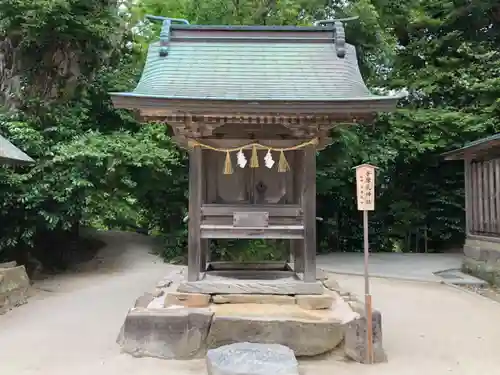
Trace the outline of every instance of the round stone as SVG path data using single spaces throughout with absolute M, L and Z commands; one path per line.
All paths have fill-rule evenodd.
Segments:
M 207 366 L 209 375 L 298 375 L 298 363 L 292 350 L 285 346 L 277 344 L 264 344 L 243 342 L 227 345 L 207 351 Z

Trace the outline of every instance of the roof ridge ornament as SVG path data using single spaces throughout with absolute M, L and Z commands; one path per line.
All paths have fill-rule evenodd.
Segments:
M 346 53 L 345 43 L 346 45 L 345 32 L 343 22 L 347 22 L 353 20 L 359 19 L 358 15 L 353 17 L 327 20 L 319 20 L 314 23 L 315 26 L 320 26 L 328 24 L 333 24 L 334 28 L 334 41 L 338 58 L 344 58 Z
M 146 15 L 145 18 L 151 21 L 162 21 L 162 25 L 160 35 L 160 48 L 159 53 L 160 57 L 164 57 L 168 56 L 168 51 L 170 39 L 170 35 L 172 22 L 176 22 L 185 24 L 189 25 L 189 21 L 185 20 L 186 19 L 171 18 L 160 16 Z

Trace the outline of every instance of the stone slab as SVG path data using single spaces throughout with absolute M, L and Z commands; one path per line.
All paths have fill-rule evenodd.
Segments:
M 333 277 L 329 276 L 324 280 L 322 282 L 323 284 L 325 288 L 326 288 L 329 290 L 339 292 L 340 290 L 340 286 L 339 284 Z
M 8 262 L 0 263 L 0 269 L 7 268 L 12 268 L 17 267 L 17 262 L 15 261 L 12 261 Z
M 165 299 L 164 306 L 166 307 L 175 305 L 180 306 L 196 308 L 203 307 L 208 307 L 210 303 L 211 296 L 206 294 L 192 293 L 188 293 L 170 292 L 166 294 Z
M 257 280 L 216 280 L 212 281 L 204 280 L 192 282 L 187 282 L 181 283 L 177 290 L 178 292 L 185 293 L 218 294 L 262 294 L 285 295 L 318 294 L 323 294 L 324 290 L 322 283 L 320 282 L 307 283 L 302 281 L 280 280 L 265 281 Z
M 281 345 L 273 344 L 261 344 L 244 342 L 223 346 L 216 349 L 209 350 L 207 354 L 207 370 L 209 375 L 299 375 L 298 363 L 293 352 L 290 348 Z
M 209 309 L 199 309 L 180 308 L 176 309 L 133 309 L 129 311 L 117 340 L 123 351 L 137 357 L 147 356 L 165 359 L 190 359 L 203 357 L 206 353 L 207 349 L 205 344 L 213 314 Z
M 361 363 L 367 363 L 367 328 L 364 304 L 357 302 L 351 302 L 350 305 L 353 310 L 360 315 L 358 318 L 353 320 L 346 325 L 344 344 L 344 351 L 346 356 L 355 361 Z M 382 322 L 381 313 L 377 310 L 373 308 L 372 315 L 373 339 L 373 345 L 374 363 L 381 363 L 387 361 L 387 356 L 383 348 L 382 331 Z
M 315 310 L 326 309 L 331 308 L 335 300 L 332 294 L 324 294 L 322 295 L 299 295 L 295 297 L 297 305 L 298 305 L 302 308 L 310 310 Z
M 147 308 L 150 303 L 154 300 L 155 296 L 151 293 L 145 293 L 145 294 L 139 297 L 136 301 L 134 305 L 134 308 Z
M 287 317 L 273 317 L 267 318 L 263 317 L 219 316 L 215 313 L 207 339 L 207 345 L 209 349 L 239 342 L 249 342 L 265 344 L 280 344 L 288 347 L 293 350 L 296 356 L 314 356 L 331 351 L 340 344 L 344 336 L 344 325 L 336 320 L 320 320 L 314 321 L 310 320 L 294 319 Z
M 246 263 L 223 261 L 218 261 L 214 262 L 210 262 L 208 265 L 208 270 L 245 270 L 284 270 L 282 271 L 290 270 L 285 261 L 279 261 L 257 262 L 244 262 Z
M 212 299 L 213 303 L 220 304 L 248 304 L 246 303 L 264 304 L 291 305 L 295 304 L 295 298 L 290 296 L 276 295 L 254 294 L 225 294 L 221 295 L 214 295 Z

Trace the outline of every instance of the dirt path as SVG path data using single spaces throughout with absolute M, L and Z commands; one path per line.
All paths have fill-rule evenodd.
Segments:
M 109 246 L 100 253 L 102 261 L 98 269 L 69 276 L 62 276 L 36 284 L 42 290 L 27 304 L 0 318 L 0 375 L 7 375 L 144 375 L 168 374 L 185 375 L 201 375 L 205 373 L 203 361 L 164 361 L 146 358 L 136 359 L 120 353 L 115 340 L 126 312 L 140 294 L 153 288 L 157 281 L 175 267 L 167 265 L 148 253 L 151 247 L 149 238 L 135 234 L 110 232 L 102 235 Z M 305 375 L 379 375 L 391 375 L 496 374 L 500 368 L 500 304 L 479 296 L 441 285 L 378 279 L 372 279 L 374 304 L 383 312 L 385 344 L 390 360 L 388 364 L 369 366 L 333 361 L 306 361 L 301 364 Z M 338 276 L 341 285 L 362 296 L 362 279 L 354 276 Z

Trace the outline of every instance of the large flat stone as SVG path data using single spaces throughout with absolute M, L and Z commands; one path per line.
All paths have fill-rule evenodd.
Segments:
M 291 348 L 297 356 L 312 356 L 325 353 L 337 347 L 342 341 L 344 334 L 343 324 L 337 320 L 312 320 L 279 316 L 269 318 L 257 316 L 219 316 L 217 314 L 213 317 L 212 324 L 207 339 L 207 348 L 216 348 L 221 346 L 239 342 L 248 342 L 268 344 L 280 344 Z
M 223 346 L 216 349 L 209 350 L 207 354 L 207 369 L 209 375 L 299 375 L 298 363 L 292 350 L 282 345 L 270 344 L 261 344 L 244 342 Z
M 310 294 L 322 294 L 324 289 L 321 282 L 306 283 L 300 280 L 237 280 L 204 280 L 192 282 L 187 282 L 181 283 L 177 290 L 178 292 L 185 293 L 218 294 L 262 294 L 285 295 Z
M 248 294 L 226 294 L 222 295 L 213 295 L 213 302 L 217 304 L 248 304 L 246 303 L 264 304 L 291 305 L 295 304 L 295 298 L 290 296 L 276 295 L 270 295 Z
M 334 298 L 332 294 L 324 294 L 322 295 L 299 295 L 295 297 L 297 305 L 305 309 L 311 310 L 326 309 L 331 308 L 334 302 Z
M 211 322 L 213 314 L 209 309 L 199 309 L 179 308 L 177 309 L 133 309 L 128 313 L 117 341 L 120 345 L 123 351 L 137 357 L 147 356 L 168 359 L 189 359 L 203 357 L 207 350 L 205 342 Z
M 208 307 L 210 303 L 211 296 L 206 294 L 188 293 L 168 292 L 165 298 L 164 306 L 166 307 L 174 305 L 180 306 L 197 308 L 202 307 Z

